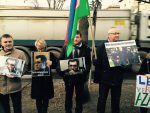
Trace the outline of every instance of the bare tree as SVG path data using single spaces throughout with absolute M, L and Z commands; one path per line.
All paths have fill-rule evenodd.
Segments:
M 36 8 L 40 7 L 39 6 L 38 0 L 33 0 L 33 3 Z
M 56 0 L 47 0 L 47 1 L 49 8 L 50 9 L 51 9 L 55 10 L 56 4 Z
M 91 10 L 94 10 L 95 6 L 97 9 L 101 9 L 101 4 L 102 6 L 101 1 L 103 0 L 94 0 L 96 1 L 92 0 L 90 4 L 89 5 Z
M 64 3 L 66 0 L 46 0 L 49 8 L 50 9 L 57 10 L 55 9 L 59 10 L 62 10 Z M 31 1 L 32 4 L 33 2 L 34 7 L 37 8 L 38 8 L 40 4 L 39 4 L 38 0 L 24 0 L 24 3 L 28 2 L 26 1 Z
M 49 8 L 50 10 L 51 8 L 51 0 L 47 0 L 47 1 Z
M 150 0 L 135 0 L 139 2 L 150 3 Z
M 26 1 L 31 1 L 31 4 L 32 2 L 35 8 L 36 8 L 40 7 L 39 6 L 38 0 L 24 0 L 24 3 L 28 2 Z
M 29 0 L 24 0 L 24 3 L 27 1 Z
M 67 0 L 57 0 L 56 4 L 55 5 L 55 9 L 57 9 L 61 10 L 64 4 L 64 2 Z

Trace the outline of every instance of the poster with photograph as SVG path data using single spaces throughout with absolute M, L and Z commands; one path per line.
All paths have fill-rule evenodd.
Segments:
M 31 55 L 31 71 L 32 77 L 46 76 L 50 76 L 50 69 L 48 65 L 47 64 L 48 60 L 50 60 L 50 57 L 49 52 L 32 52 Z
M 86 69 L 85 61 L 85 57 L 79 57 L 81 58 L 70 59 L 64 60 L 60 60 L 60 67 L 61 71 L 64 71 L 74 69 L 77 71 L 82 72 Z
M 23 60 L 10 57 L 4 56 L 0 56 L 1 63 L 0 64 L 0 75 L 6 75 L 8 77 L 12 77 L 10 78 L 17 77 L 21 77 L 25 63 L 25 61 Z
M 121 65 L 126 66 L 132 64 L 137 64 L 141 63 L 140 54 L 139 56 L 138 50 L 136 45 L 135 40 L 128 40 L 130 41 L 125 41 L 113 42 L 109 42 L 105 43 L 105 46 L 108 59 L 110 67 L 121 66 Z
M 143 107 L 150 108 L 150 79 L 149 79 L 146 77 L 142 75 L 138 75 L 136 78 L 136 92 L 134 106 Z

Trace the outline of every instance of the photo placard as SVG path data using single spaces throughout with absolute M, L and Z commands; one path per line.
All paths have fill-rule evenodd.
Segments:
M 113 42 L 109 42 L 105 43 L 105 46 L 108 59 L 110 67 L 123 66 L 121 65 L 126 66 L 132 64 L 137 64 L 141 63 L 140 54 L 139 56 L 138 50 L 136 45 L 135 40 L 128 40 L 130 41 L 125 41 Z
M 9 77 L 21 77 L 22 73 L 23 73 L 23 69 L 25 64 L 25 61 L 20 59 L 18 59 L 11 57 L 4 56 L 0 56 L 1 63 L 0 64 L 0 75 L 5 75 Z
M 46 76 L 50 76 L 50 68 L 47 63 L 50 58 L 49 52 L 32 52 L 31 55 L 31 71 L 32 77 Z

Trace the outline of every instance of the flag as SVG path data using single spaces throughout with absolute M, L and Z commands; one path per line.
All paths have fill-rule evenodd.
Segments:
M 76 34 L 78 22 L 80 18 L 86 16 L 90 15 L 90 11 L 89 7 L 88 0 L 71 0 L 70 11 L 69 23 L 68 25 L 67 36 L 65 40 L 65 44 L 67 44 L 67 57 L 70 55 L 73 49 L 73 41 Z
M 73 26 L 74 16 L 76 4 L 76 0 L 71 0 L 70 9 L 69 20 L 67 28 L 67 33 L 66 34 L 65 41 L 64 45 L 68 44 L 68 43 L 71 39 L 72 30 Z

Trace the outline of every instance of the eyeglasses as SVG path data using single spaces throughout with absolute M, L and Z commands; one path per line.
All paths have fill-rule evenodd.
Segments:
M 121 34 L 119 32 L 116 32 L 112 33 L 108 33 L 110 34 L 117 35 Z
M 71 67 L 77 67 L 77 65 L 68 65 Z

